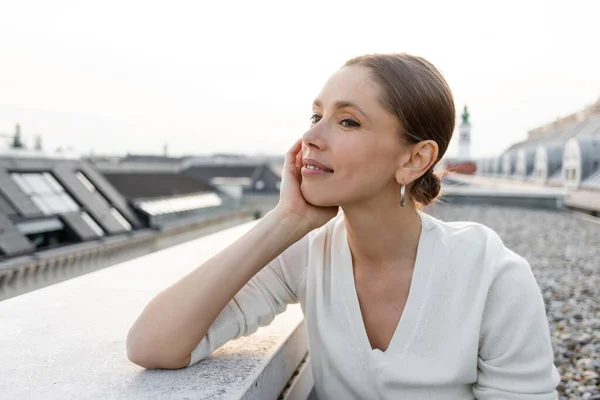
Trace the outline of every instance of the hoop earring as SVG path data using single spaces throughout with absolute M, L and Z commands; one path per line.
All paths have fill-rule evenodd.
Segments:
M 404 207 L 405 205 L 405 187 L 404 182 L 403 180 L 401 185 L 400 192 L 400 203 L 401 207 Z

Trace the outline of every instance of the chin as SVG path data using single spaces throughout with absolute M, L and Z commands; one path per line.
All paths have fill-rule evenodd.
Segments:
M 314 206 L 323 207 L 337 206 L 340 203 L 335 199 L 325 190 L 320 190 L 316 188 L 311 188 L 304 184 L 301 184 L 301 191 L 304 198 L 308 203 Z

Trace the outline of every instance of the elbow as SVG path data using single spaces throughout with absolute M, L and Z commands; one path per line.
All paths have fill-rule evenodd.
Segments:
M 127 346 L 127 358 L 133 363 L 145 369 L 182 369 L 188 367 L 191 356 L 184 358 L 165 357 L 136 349 L 135 350 L 131 347 Z
M 142 341 L 135 339 L 136 335 L 130 329 L 126 342 L 126 348 L 127 358 L 133 363 L 141 367 L 148 369 L 160 369 L 159 363 L 156 357 L 152 355 L 149 346 L 145 346 L 139 342 Z
M 138 348 L 134 346 L 127 342 L 126 347 L 127 357 L 129 361 L 143 368 L 148 369 L 159 369 L 161 368 L 159 360 L 158 360 L 150 354 L 142 349 Z
M 159 369 L 155 361 L 150 358 L 146 356 L 142 353 L 133 351 L 130 347 L 127 347 L 127 357 L 129 361 L 143 368 L 148 369 Z
M 161 354 L 152 349 L 160 348 L 163 346 L 154 346 L 150 344 L 144 343 L 140 340 L 136 340 L 130 330 L 126 342 L 126 348 L 127 358 L 133 363 L 145 369 L 181 369 L 188 366 L 191 358 L 191 355 L 179 358 L 170 356 L 166 354 Z

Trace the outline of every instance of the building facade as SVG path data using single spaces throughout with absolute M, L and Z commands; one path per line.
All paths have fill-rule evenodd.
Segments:
M 135 212 L 124 197 L 100 174 L 83 161 L 51 158 L 23 158 L 16 155 L 0 157 L 0 238 L 0 257 L 5 258 L 34 252 L 39 250 L 101 238 L 107 236 L 125 233 L 143 226 Z

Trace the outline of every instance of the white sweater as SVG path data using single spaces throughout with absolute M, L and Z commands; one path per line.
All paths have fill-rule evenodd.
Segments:
M 351 255 L 347 239 L 343 213 L 297 242 L 259 272 L 235 297 L 222 312 L 192 354 L 190 366 L 210 354 L 229 340 L 255 332 L 259 326 L 267 325 L 291 303 L 300 302 L 305 317 L 316 392 L 320 400 L 359 399 L 485 399 L 554 400 L 560 377 L 553 363 L 553 351 L 542 297 L 528 262 L 504 246 L 498 235 L 486 226 L 471 222 L 444 222 L 420 211 L 422 228 L 409 296 L 402 316 L 387 350 L 383 352 L 371 348 L 364 326 L 355 287 Z

